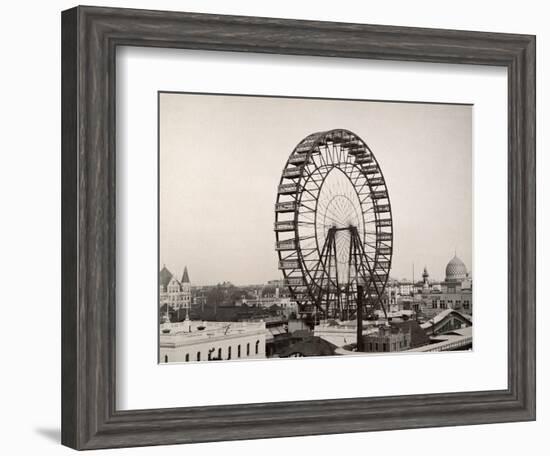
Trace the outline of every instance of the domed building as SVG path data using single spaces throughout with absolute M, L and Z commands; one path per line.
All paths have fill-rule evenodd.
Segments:
M 458 311 L 463 314 L 472 315 L 472 278 L 465 264 L 455 253 L 445 267 L 445 277 L 443 281 L 431 280 L 427 267 L 425 266 L 422 273 L 422 281 L 411 281 L 406 279 L 400 280 L 390 279 L 385 290 L 384 304 L 389 308 L 390 312 L 412 311 L 420 314 L 424 318 L 431 318 L 443 311 L 450 309 Z
M 445 271 L 445 280 L 442 285 L 442 290 L 451 293 L 459 292 L 463 289 L 471 291 L 472 284 L 471 283 L 471 278 L 464 263 L 455 253 L 454 257 L 447 264 Z
M 448 263 L 445 270 L 445 282 L 460 282 L 468 278 L 468 274 L 467 269 L 463 261 L 459 258 L 455 255 Z
M 455 254 L 447 264 L 445 270 L 445 280 L 440 283 L 436 291 L 433 287 L 429 295 L 422 294 L 423 301 L 422 310 L 425 315 L 432 316 L 444 310 L 451 309 L 459 311 L 465 314 L 472 314 L 472 280 L 465 263 Z

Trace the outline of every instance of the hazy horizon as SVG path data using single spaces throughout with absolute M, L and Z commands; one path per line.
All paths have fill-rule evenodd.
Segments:
M 162 93 L 160 97 L 159 242 L 160 269 L 164 265 L 179 278 L 187 265 L 192 285 L 213 285 L 226 281 L 238 285 L 252 285 L 283 278 L 278 268 L 273 228 L 274 207 L 279 179 L 287 158 L 299 141 L 312 132 L 340 128 L 351 130 L 362 138 L 372 149 L 385 176 L 391 201 L 394 224 L 394 250 L 391 278 L 412 280 L 413 262 L 417 281 L 426 265 L 432 280 L 444 280 L 446 263 L 456 254 L 472 272 L 472 106 L 461 105 L 239 96 Z

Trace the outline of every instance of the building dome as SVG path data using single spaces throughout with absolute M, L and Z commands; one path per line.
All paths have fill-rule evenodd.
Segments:
M 467 270 L 465 264 L 455 255 L 449 262 L 446 267 L 446 281 L 461 281 L 467 278 Z

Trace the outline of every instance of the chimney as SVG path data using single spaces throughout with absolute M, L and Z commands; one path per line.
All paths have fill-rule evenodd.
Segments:
M 357 287 L 357 352 L 364 352 L 363 333 L 363 286 L 359 285 Z

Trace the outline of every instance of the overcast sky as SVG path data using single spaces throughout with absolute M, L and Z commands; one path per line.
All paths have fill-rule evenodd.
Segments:
M 160 98 L 160 262 L 179 276 L 187 264 L 192 284 L 213 284 L 225 281 L 241 284 L 261 283 L 283 277 L 278 269 L 273 228 L 274 207 L 279 179 L 288 156 L 299 141 L 312 132 L 340 128 L 352 130 L 372 148 L 385 176 L 391 200 L 394 223 L 394 253 L 391 277 L 411 279 L 414 262 L 416 280 L 426 265 L 432 278 L 443 279 L 445 266 L 456 252 L 470 271 L 472 255 L 472 106 L 379 102 L 297 99 L 163 93 Z

